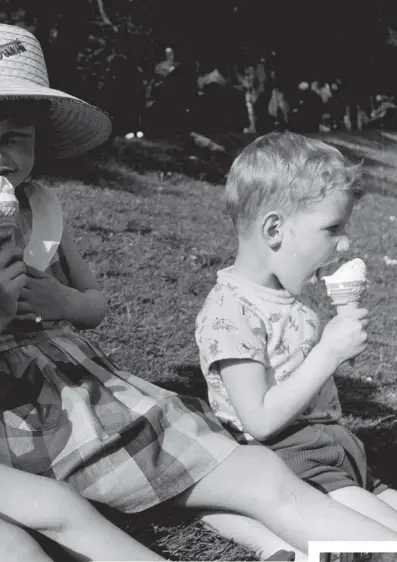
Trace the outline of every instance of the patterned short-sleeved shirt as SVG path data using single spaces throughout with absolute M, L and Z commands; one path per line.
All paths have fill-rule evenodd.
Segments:
M 197 318 L 196 327 L 196 340 L 199 348 L 201 368 L 208 386 L 208 396 L 212 408 L 220 420 L 236 430 L 243 432 L 243 427 L 231 403 L 221 377 L 219 365 L 222 360 L 241 359 L 249 359 L 262 363 L 266 370 L 267 378 L 272 385 L 280 385 L 300 366 L 308 354 L 319 341 L 321 333 L 321 322 L 316 302 L 310 291 L 296 298 L 287 291 L 270 289 L 242 279 L 233 274 L 233 267 L 218 272 L 218 281 L 208 296 Z M 338 420 L 342 414 L 335 383 L 332 376 L 314 398 L 308 408 L 297 419 L 317 422 Z M 253 438 L 246 433 L 248 440 Z

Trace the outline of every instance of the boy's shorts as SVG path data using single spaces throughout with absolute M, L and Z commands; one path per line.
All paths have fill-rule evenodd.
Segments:
M 377 495 L 389 487 L 373 476 L 368 466 L 364 445 L 350 430 L 338 423 L 316 424 L 298 423 L 279 434 L 274 440 L 269 440 L 263 443 L 278 454 L 295 474 L 314 487 L 325 493 L 329 493 L 340 488 L 351 486 L 359 486 Z

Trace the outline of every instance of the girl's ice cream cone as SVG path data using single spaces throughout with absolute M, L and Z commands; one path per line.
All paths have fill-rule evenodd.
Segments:
M 7 178 L 0 175 L 0 229 L 3 230 L 7 229 L 13 232 L 16 226 L 17 217 L 19 209 L 19 204 L 17 199 L 15 196 L 15 190 L 13 186 Z

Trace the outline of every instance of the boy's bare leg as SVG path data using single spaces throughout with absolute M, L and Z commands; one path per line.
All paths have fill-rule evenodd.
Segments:
M 366 490 L 357 486 L 350 486 L 330 492 L 329 496 L 338 502 L 368 517 L 397 532 L 397 503 L 396 499 L 397 493 L 393 490 L 386 490 L 377 496 L 372 494 Z
M 391 488 L 389 488 L 375 496 L 387 504 L 395 510 L 397 511 L 397 491 Z
M 363 535 L 368 540 L 397 541 L 397 533 L 382 525 L 344 506 L 306 484 L 293 474 L 276 454 L 263 446 L 247 445 L 238 448 L 224 461 L 209 474 L 175 500 L 177 505 L 198 509 L 212 509 L 236 512 L 261 522 L 274 533 L 301 551 L 307 553 L 309 540 L 326 541 L 339 540 L 337 541 L 362 540 Z
M 0 560 L 10 562 L 51 562 L 51 560 L 34 539 L 25 531 L 19 527 L 7 522 L 3 520 L 0 520 Z
M 200 513 L 200 519 L 204 524 L 209 526 L 222 536 L 230 539 L 251 549 L 259 556 L 263 559 L 267 559 L 278 550 L 293 550 L 295 553 L 295 561 L 303 561 L 307 560 L 307 556 L 279 537 L 258 521 L 238 514 L 223 512 L 206 511 Z

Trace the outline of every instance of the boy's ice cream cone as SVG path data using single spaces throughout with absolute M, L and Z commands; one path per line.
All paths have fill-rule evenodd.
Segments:
M 323 277 L 326 287 L 327 293 L 336 309 L 338 315 L 345 316 L 349 316 L 352 310 L 358 307 L 367 287 L 367 269 L 365 264 L 361 259 L 357 258 L 344 264 L 332 275 Z M 349 362 L 352 366 L 354 363 L 354 358 Z
M 360 300 L 355 300 L 357 301 L 352 301 L 342 305 L 336 305 L 336 311 L 338 315 L 343 316 L 349 316 L 351 310 L 354 309 L 358 308 L 359 304 L 360 304 Z
M 0 175 L 0 229 L 3 230 L 7 229 L 12 231 L 15 229 L 19 206 L 18 200 L 15 196 L 15 190 L 13 186 L 7 178 Z

